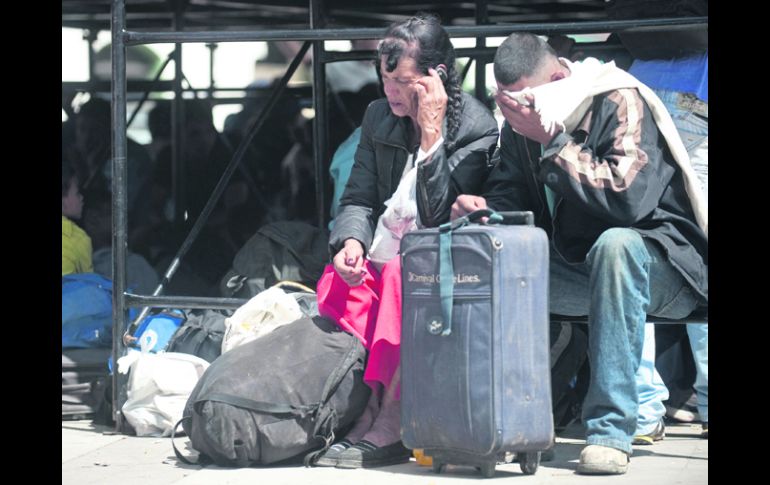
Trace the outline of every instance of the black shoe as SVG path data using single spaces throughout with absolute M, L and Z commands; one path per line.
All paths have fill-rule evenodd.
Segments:
M 371 468 L 409 462 L 411 455 L 411 450 L 404 447 L 401 441 L 385 446 L 379 447 L 368 441 L 363 440 L 344 451 L 339 457 L 336 468 Z
M 323 453 L 314 464 L 315 466 L 328 467 L 333 467 L 337 465 L 339 457 L 349 448 L 353 445 L 351 441 L 344 439 L 330 446 L 330 448 Z

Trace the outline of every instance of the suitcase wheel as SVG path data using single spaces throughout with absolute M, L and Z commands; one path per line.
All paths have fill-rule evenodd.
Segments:
M 492 462 L 483 464 L 475 468 L 477 468 L 481 473 L 484 478 L 490 478 L 494 477 L 495 473 L 496 462 Z
M 439 474 L 444 470 L 445 464 L 438 461 L 437 461 L 435 457 L 433 459 L 432 465 L 432 469 L 434 473 Z
M 518 456 L 519 461 L 522 472 L 527 475 L 531 475 L 535 474 L 539 465 L 541 457 L 541 452 L 536 452 L 520 453 Z

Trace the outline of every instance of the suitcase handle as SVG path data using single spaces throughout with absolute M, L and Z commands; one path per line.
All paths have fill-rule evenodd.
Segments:
M 503 217 L 501 224 L 508 225 L 521 225 L 534 226 L 534 215 L 532 211 L 502 211 L 496 213 Z
M 455 230 L 472 222 L 477 222 L 484 217 L 488 218 L 485 224 L 523 225 L 534 226 L 534 214 L 530 211 L 504 211 L 498 212 L 491 209 L 479 209 L 455 220 L 444 224 L 439 227 L 440 232 Z

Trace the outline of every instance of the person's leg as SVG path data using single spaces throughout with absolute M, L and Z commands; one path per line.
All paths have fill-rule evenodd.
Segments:
M 589 353 L 592 371 L 590 384 L 583 408 L 583 421 L 586 427 L 587 445 L 580 457 L 578 473 L 622 473 L 626 471 L 638 414 L 638 396 L 634 377 L 641 359 L 646 314 L 675 318 L 685 317 L 697 302 L 681 276 L 668 262 L 663 252 L 654 242 L 643 239 L 637 232 L 629 229 L 614 228 L 607 231 L 600 236 L 588 254 L 586 262 L 589 269 Z
M 412 453 L 402 445 L 400 435 L 400 368 L 401 312 L 401 275 L 400 258 L 397 256 L 383 266 L 382 272 L 381 301 L 364 379 L 369 384 L 375 383 L 382 384 L 384 390 L 378 411 L 371 426 L 357 443 L 343 452 L 338 459 L 337 468 L 347 468 L 376 467 L 406 462 Z
M 368 260 L 366 264 L 367 271 L 363 284 L 351 288 L 337 273 L 332 265 L 327 265 L 324 272 L 317 285 L 318 306 L 320 315 L 333 321 L 343 330 L 352 334 L 358 338 L 367 350 L 371 352 L 376 326 L 376 319 L 380 307 L 381 275 Z M 383 395 L 382 384 L 376 381 L 366 382 L 372 389 L 369 401 L 361 416 L 357 418 L 352 427 L 340 442 L 336 443 L 319 456 L 315 464 L 319 466 L 336 466 L 340 455 L 353 444 L 359 441 L 368 432 L 380 410 L 380 401 Z
M 696 380 L 694 385 L 697 397 L 697 404 L 698 410 L 703 426 L 703 437 L 708 437 L 708 324 L 687 324 L 687 330 L 690 343 L 696 366 Z
M 371 428 L 362 438 L 378 446 L 389 445 L 400 441 L 400 377 L 399 373 L 401 330 L 401 274 L 400 257 L 397 256 L 384 265 L 382 271 L 381 302 L 377 316 L 377 324 L 373 334 L 372 345 L 363 380 L 368 383 L 379 382 L 384 388 L 380 409 Z
M 655 324 L 647 323 L 644 327 L 644 340 L 642 350 L 641 363 L 635 374 L 639 405 L 639 412 L 633 444 L 649 444 L 664 438 L 663 417 L 666 411 L 663 401 L 667 400 L 669 396 L 668 390 L 655 367 L 655 357 L 656 353 L 655 342 Z

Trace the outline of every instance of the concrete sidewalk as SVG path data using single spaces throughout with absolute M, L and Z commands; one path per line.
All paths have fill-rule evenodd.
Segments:
M 276 467 L 236 469 L 190 466 L 179 462 L 175 456 L 169 438 L 135 437 L 113 434 L 111 428 L 95 425 L 88 420 L 76 421 L 62 421 L 62 485 L 121 485 L 125 484 L 158 485 L 174 484 L 185 485 L 293 485 L 297 484 L 326 485 L 354 484 L 359 485 L 424 485 L 474 483 L 486 483 L 547 484 L 572 484 L 677 485 L 700 485 L 708 483 L 708 440 L 699 439 L 700 424 L 667 425 L 666 439 L 651 446 L 635 446 L 628 474 L 617 476 L 583 476 L 575 473 L 579 454 L 584 445 L 581 425 L 574 425 L 558 436 L 554 461 L 542 463 L 534 476 L 523 475 L 517 463 L 498 465 L 494 479 L 485 479 L 472 467 L 450 466 L 440 475 L 433 473 L 430 467 L 419 466 L 413 459 L 410 463 L 368 470 L 347 470 L 331 468 L 305 468 L 300 465 Z M 183 436 L 175 439 L 182 453 L 189 454 L 187 437 Z

